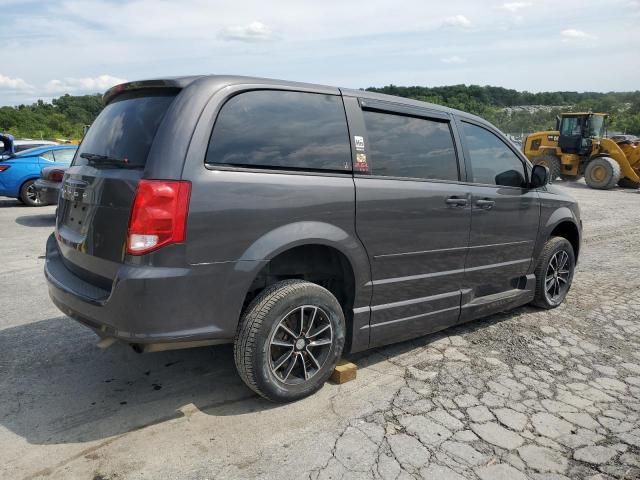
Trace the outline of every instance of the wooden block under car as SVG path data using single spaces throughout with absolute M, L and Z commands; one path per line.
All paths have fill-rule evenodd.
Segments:
M 340 360 L 336 366 L 330 378 L 331 381 L 338 384 L 342 384 L 355 379 L 357 371 L 357 366 L 353 363 L 349 362 L 345 360 Z

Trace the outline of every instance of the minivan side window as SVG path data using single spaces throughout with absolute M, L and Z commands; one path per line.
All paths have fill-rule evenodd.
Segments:
M 351 153 L 345 113 L 341 97 L 337 96 L 302 92 L 261 90 L 242 93 L 230 99 L 221 109 L 211 136 L 205 162 L 209 164 L 249 167 L 306 170 L 351 171 Z
M 366 110 L 363 113 L 368 136 L 368 144 L 367 153 L 370 173 L 374 175 L 458 181 L 459 176 L 457 159 L 452 135 L 448 122 Z
M 515 187 L 523 187 L 526 181 L 524 164 L 516 154 L 497 136 L 491 132 L 481 127 L 462 121 L 463 129 L 473 174 L 471 179 L 475 183 Z

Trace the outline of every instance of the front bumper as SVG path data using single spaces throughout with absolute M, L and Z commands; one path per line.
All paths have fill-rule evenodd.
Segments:
M 178 344 L 184 342 L 224 343 L 233 341 L 237 327 L 238 317 L 243 298 L 238 299 L 228 290 L 223 290 L 234 270 L 235 262 L 227 262 L 201 267 L 179 268 L 121 265 L 110 290 L 105 290 L 86 281 L 67 268 L 53 234 L 47 241 L 45 272 L 51 299 L 62 312 L 94 330 L 100 337 L 111 337 L 134 345 L 157 344 Z

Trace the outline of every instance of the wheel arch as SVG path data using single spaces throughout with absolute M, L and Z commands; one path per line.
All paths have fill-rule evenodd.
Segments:
M 253 269 L 244 276 L 244 298 L 238 314 L 238 318 L 251 300 L 261 291 L 272 283 L 287 278 L 300 278 L 322 285 L 335 295 L 343 307 L 347 328 L 346 349 L 362 342 L 368 343 L 368 339 L 354 338 L 362 323 L 368 323 L 368 306 L 371 296 L 369 261 L 363 246 L 358 239 L 341 228 L 324 222 L 301 221 L 279 227 L 263 235 L 247 248 L 239 260 L 238 265 L 254 265 Z
M 578 259 L 581 246 L 581 234 L 580 221 L 569 207 L 564 206 L 554 210 L 545 223 L 542 233 L 538 254 L 542 249 L 545 243 L 553 236 L 560 236 L 567 239 L 573 247 L 576 260 Z
M 20 179 L 16 184 L 18 187 L 15 193 L 16 198 L 19 198 L 21 193 L 22 189 L 27 182 L 37 180 L 41 176 L 32 174 L 28 174 Z
M 573 248 L 576 261 L 579 255 L 580 247 L 580 235 L 579 230 L 575 223 L 568 220 L 562 221 L 554 227 L 550 234 L 550 237 L 558 236 L 564 238 L 570 242 Z

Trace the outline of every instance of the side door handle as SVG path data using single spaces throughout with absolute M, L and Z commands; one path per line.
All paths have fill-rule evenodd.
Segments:
M 451 196 L 445 200 L 446 205 L 457 207 L 462 207 L 466 206 L 468 202 L 467 198 L 463 197 Z
M 488 210 L 492 209 L 495 204 L 495 200 L 485 199 L 478 199 L 480 200 L 476 200 L 475 205 L 481 208 Z

